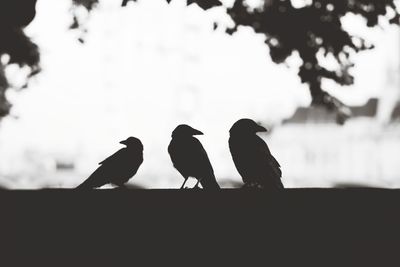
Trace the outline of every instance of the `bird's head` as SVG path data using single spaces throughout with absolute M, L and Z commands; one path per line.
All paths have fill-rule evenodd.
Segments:
M 138 138 L 132 137 L 128 137 L 126 140 L 120 141 L 120 144 L 123 144 L 130 148 L 139 148 L 143 149 L 143 146 L 141 142 Z
M 185 137 L 197 135 L 203 135 L 203 133 L 202 132 L 191 127 L 187 125 L 183 124 L 181 124 L 176 127 L 172 133 L 172 137 L 185 136 Z
M 250 119 L 241 119 L 234 123 L 229 132 L 230 132 L 231 135 L 238 135 L 255 134 L 258 132 L 267 132 L 266 128 L 258 124 L 254 121 Z

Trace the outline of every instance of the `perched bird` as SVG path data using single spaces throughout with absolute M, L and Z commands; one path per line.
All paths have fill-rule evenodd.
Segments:
M 135 175 L 143 160 L 143 146 L 140 140 L 134 137 L 130 137 L 120 143 L 126 146 L 98 164 L 100 165 L 82 184 L 77 187 L 79 189 L 91 189 L 103 186 L 103 185 L 111 183 L 120 187 L 124 187 L 124 185 L 129 179 Z
M 183 189 L 189 177 L 195 178 L 198 180 L 195 187 L 196 189 L 199 183 L 202 185 L 203 189 L 220 189 L 215 177 L 213 169 L 206 152 L 199 140 L 193 136 L 196 135 L 203 135 L 203 133 L 187 125 L 178 125 L 172 133 L 172 139 L 168 147 L 168 151 L 172 161 L 173 165 L 180 173 L 184 178 L 184 182 L 180 188 Z
M 229 147 L 235 165 L 245 184 L 245 187 L 259 187 L 269 189 L 283 189 L 284 187 L 281 181 L 282 174 L 279 163 L 273 156 L 264 140 L 255 134 L 258 132 L 265 132 L 268 130 L 250 119 L 242 119 L 233 124 L 230 130 Z

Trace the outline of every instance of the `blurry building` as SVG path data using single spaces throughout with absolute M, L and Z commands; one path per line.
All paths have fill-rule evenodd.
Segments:
M 295 124 L 316 123 L 314 124 L 336 123 L 336 114 L 330 111 L 323 107 L 317 106 L 312 106 L 310 107 L 301 107 L 297 108 L 293 115 L 289 118 L 283 120 L 282 124 Z M 370 98 L 365 105 L 357 106 L 350 106 L 351 114 L 353 119 L 358 117 L 375 118 L 377 114 L 379 100 L 376 98 Z
M 391 117 L 391 123 L 400 123 L 400 100 L 396 105 L 392 112 Z
M 282 122 L 282 126 L 275 129 L 271 138 L 270 143 L 277 158 L 283 167 L 284 181 L 289 186 L 299 186 L 303 184 L 310 186 L 334 186 L 349 185 L 385 187 L 400 187 L 400 166 L 398 162 L 400 147 L 400 57 L 393 57 L 393 51 L 387 51 L 386 69 L 375 70 L 383 73 L 383 79 L 380 90 L 381 94 L 377 97 L 371 98 L 364 104 L 359 106 L 350 106 L 352 117 L 342 126 L 336 125 L 336 115 L 320 107 L 300 107 L 295 110 L 294 114 Z M 397 47 L 400 47 L 400 33 L 399 35 Z

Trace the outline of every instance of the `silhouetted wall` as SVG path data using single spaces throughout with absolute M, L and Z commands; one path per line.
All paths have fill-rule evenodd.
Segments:
M 397 259 L 400 236 L 400 219 L 399 214 L 400 192 L 396 190 L 358 189 L 341 190 L 301 189 L 277 192 L 238 190 L 225 190 L 218 192 L 210 192 L 187 190 L 97 190 L 90 192 L 66 190 L 20 191 L 0 191 L 1 215 L 0 262 L 1 266 L 17 266 L 4 263 L 7 256 L 15 262 L 24 261 L 28 263 L 20 266 L 45 266 L 34 261 L 40 259 L 58 261 L 51 266 L 62 266 L 71 259 L 76 261 L 68 266 L 98 266 L 93 263 L 110 260 L 108 266 L 115 266 L 115 262 L 123 260 L 135 265 L 144 260 L 148 265 L 154 261 L 161 261 L 162 266 L 175 260 L 184 260 L 185 264 L 190 266 L 195 262 L 207 266 L 226 266 L 241 262 L 241 266 L 254 266 L 255 262 L 266 263 L 272 260 L 279 263 L 270 266 L 307 266 L 306 261 L 322 260 L 317 266 L 343 266 L 343 262 L 352 263 L 346 266 L 363 266 L 362 261 L 368 261 L 370 266 L 386 266 L 385 261 Z

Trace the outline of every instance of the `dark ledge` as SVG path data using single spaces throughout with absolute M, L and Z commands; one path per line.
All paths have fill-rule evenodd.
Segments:
M 277 259 L 283 262 L 303 259 L 329 259 L 323 266 L 333 262 L 335 266 L 342 266 L 339 261 L 345 257 L 356 263 L 366 259 L 383 267 L 382 260 L 387 260 L 397 255 L 400 243 L 400 190 L 362 189 L 293 189 L 277 192 L 242 190 L 223 190 L 219 192 L 209 192 L 198 190 L 125 190 L 121 189 L 84 191 L 47 189 L 36 191 L 14 191 L 0 190 L 0 228 L 2 232 L 0 242 L 0 255 L 27 261 L 35 258 L 56 259 L 87 259 L 100 261 L 106 259 L 128 259 L 164 260 L 184 257 L 189 255 L 198 261 L 212 258 L 233 261 L 240 258 L 249 261 L 266 261 Z

